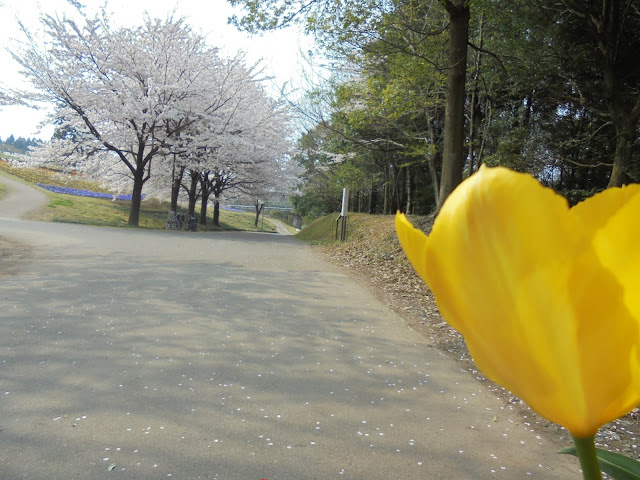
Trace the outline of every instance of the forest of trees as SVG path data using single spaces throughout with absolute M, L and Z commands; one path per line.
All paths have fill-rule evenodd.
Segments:
M 406 0 L 342 2 L 338 0 L 230 0 L 231 4 L 243 6 L 245 15 L 233 21 L 247 31 L 276 29 L 298 21 L 315 38 L 324 57 L 333 65 L 335 75 L 311 94 L 310 101 L 317 109 L 304 108 L 311 123 L 300 141 L 297 159 L 304 171 L 296 206 L 301 214 L 322 214 L 338 209 L 341 188 L 349 188 L 353 194 L 351 204 L 355 210 L 374 213 L 392 213 L 398 210 L 423 215 L 437 210 L 453 187 L 484 164 L 528 172 L 566 197 L 573 204 L 605 188 L 640 181 L 639 135 L 640 93 L 640 5 L 632 0 Z
M 0 137 L 0 152 L 4 152 L 16 154 L 27 154 L 31 148 L 38 146 L 41 142 L 41 140 L 33 138 L 29 138 L 19 137 L 16 139 L 13 134 L 3 141 Z

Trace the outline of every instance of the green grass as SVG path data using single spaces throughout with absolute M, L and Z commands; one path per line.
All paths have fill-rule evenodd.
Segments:
M 127 227 L 130 210 L 130 201 L 116 201 L 55 193 L 43 190 L 51 199 L 47 206 L 27 215 L 27 219 L 34 220 L 106 226 Z M 13 167 L 0 156 L 0 170 L 30 184 L 40 183 L 58 186 L 104 192 L 108 192 L 96 183 L 76 175 L 64 174 L 52 170 L 40 168 L 34 169 Z M 211 207 L 208 211 L 208 225 L 198 225 L 198 231 L 236 230 L 276 232 L 275 226 L 266 219 L 262 230 L 262 222 L 254 228 L 254 214 L 220 210 L 220 227 L 211 226 L 213 210 Z M 142 202 L 140 214 L 139 227 L 150 229 L 165 229 L 170 204 L 154 198 Z M 0 184 L 0 196 L 3 190 Z
M 289 232 L 290 233 L 293 235 L 295 235 L 299 233 L 300 231 L 301 230 L 297 228 L 285 223 L 284 225 Z
M 64 207 L 72 207 L 74 203 L 71 199 L 66 198 L 62 198 L 62 195 L 58 195 L 59 198 L 53 198 L 51 202 L 48 206 L 49 208 Z
M 395 242 L 395 215 L 372 215 L 361 213 L 350 213 L 347 218 L 347 243 L 361 243 L 366 244 L 375 239 L 376 242 L 382 243 Z M 315 245 L 329 245 L 342 243 L 336 240 L 336 224 L 339 214 L 335 213 L 317 219 L 300 231 L 296 236 L 296 238 Z M 423 221 L 421 219 L 418 225 L 422 225 Z
M 45 207 L 29 214 L 27 218 L 34 220 L 107 226 L 127 226 L 131 202 L 121 201 L 114 202 L 110 200 L 59 194 L 48 192 L 51 202 Z M 150 208 L 143 202 L 140 218 L 140 227 L 147 228 L 164 228 L 167 217 L 167 208 Z
M 337 213 L 318 218 L 304 228 L 298 233 L 296 234 L 296 238 L 312 244 L 328 244 L 336 242 L 336 221 L 338 217 Z
M 96 182 L 84 178 L 76 174 L 65 174 L 60 171 L 47 168 L 18 168 L 14 167 L 7 161 L 8 157 L 5 153 L 0 156 L 0 170 L 4 172 L 19 178 L 28 183 L 34 184 L 38 183 L 58 186 L 63 187 L 74 188 L 106 193 L 110 192 Z

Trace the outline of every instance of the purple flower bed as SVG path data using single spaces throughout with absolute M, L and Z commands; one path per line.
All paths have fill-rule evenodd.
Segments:
M 113 199 L 114 195 L 112 194 L 95 192 L 87 190 L 64 187 L 59 187 L 51 185 L 47 185 L 38 183 L 36 185 L 42 188 L 55 193 L 89 197 L 98 198 Z M 116 196 L 116 200 L 123 200 L 132 201 L 132 194 L 127 194 L 125 195 L 120 195 Z M 144 195 L 141 197 L 144 198 Z

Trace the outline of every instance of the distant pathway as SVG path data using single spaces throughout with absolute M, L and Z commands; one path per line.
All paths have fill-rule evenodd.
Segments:
M 280 221 L 269 217 L 269 221 L 273 223 L 275 225 L 277 233 L 283 235 L 292 235 L 292 234 L 283 222 Z
M 12 190 L 22 201 L 1 200 L 0 233 L 33 246 L 34 255 L 17 274 L 0 277 L 0 480 L 124 479 L 129 480 L 321 480 L 486 480 L 501 479 L 578 480 L 576 459 L 555 454 L 557 449 L 534 424 L 522 423 L 519 416 L 458 364 L 436 348 L 346 274 L 316 257 L 308 246 L 292 237 L 241 232 L 182 232 L 98 227 L 14 220 L 5 216 L 30 209 L 31 193 L 12 183 Z
M 47 204 L 49 200 L 48 196 L 38 189 L 28 186 L 13 178 L 0 172 L 0 183 L 6 187 L 6 191 L 4 196 L 0 202 L 0 218 L 11 219 L 18 219 L 29 212 Z

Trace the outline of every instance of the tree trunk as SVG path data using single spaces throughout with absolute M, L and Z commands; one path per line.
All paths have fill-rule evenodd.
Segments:
M 489 133 L 489 129 L 491 125 L 494 111 L 491 98 L 487 97 L 484 104 L 484 114 L 481 115 L 482 121 L 478 126 L 482 126 L 482 132 L 480 135 L 481 141 L 475 153 L 475 166 L 476 172 L 480 168 L 484 161 L 484 153 Z
M 613 165 L 608 187 L 618 187 L 630 183 L 634 144 L 637 137 L 637 128 L 640 115 L 640 97 L 635 89 L 631 94 L 629 88 L 625 88 L 623 77 L 617 57 L 617 46 L 622 34 L 620 25 L 623 21 L 615 5 L 607 1 L 607 8 L 602 10 L 603 17 L 601 24 L 607 26 L 603 29 L 602 37 L 599 41 L 601 52 L 604 58 L 603 67 L 604 90 L 603 94 L 607 107 L 607 113 L 615 128 L 616 134 L 616 144 Z
M 468 0 L 442 0 L 444 6 L 449 15 L 450 22 L 449 29 L 449 43 L 448 66 L 445 101 L 445 115 L 443 165 L 442 170 L 438 205 L 442 205 L 446 199 L 462 180 L 462 173 L 464 162 L 464 144 L 465 134 L 464 127 L 465 87 L 468 35 L 470 16 Z
M 637 128 L 640 117 L 640 99 L 637 88 L 637 74 L 630 72 L 628 65 L 637 61 L 637 52 L 631 53 L 626 44 L 633 45 L 632 35 L 636 35 L 628 25 L 632 25 L 633 7 L 629 7 L 635 2 L 626 2 L 610 0 L 601 2 L 601 8 L 594 10 L 589 9 L 591 2 L 577 2 L 582 9 L 572 10 L 575 15 L 584 16 L 591 27 L 600 56 L 599 63 L 603 80 L 603 88 L 595 103 L 603 97 L 606 107 L 606 113 L 616 130 L 616 146 L 613 165 L 608 187 L 618 187 L 630 182 L 632 178 L 632 166 L 634 145 L 637 137 Z
M 482 62 L 482 52 L 476 51 L 475 57 L 470 106 L 469 115 L 469 134 L 468 157 L 468 176 L 474 174 L 474 166 L 476 158 L 477 148 L 477 139 L 481 114 L 479 98 L 479 88 L 480 70 Z M 484 16 L 481 14 L 479 24 L 479 33 L 478 44 L 479 48 L 483 48 L 483 36 Z M 475 168 L 479 168 L 479 163 Z
M 219 203 L 219 199 L 216 197 L 214 200 L 214 204 L 213 217 L 212 221 L 214 226 L 218 227 L 220 226 L 219 222 L 220 212 Z
M 388 207 L 389 209 L 389 185 L 390 181 L 389 174 L 389 169 L 388 165 L 387 165 L 384 172 L 384 188 L 383 211 L 383 215 L 387 215 L 389 212 Z
M 200 221 L 199 219 L 200 224 L 205 225 L 207 224 L 207 217 L 206 217 L 209 194 L 205 193 L 204 189 L 202 193 L 201 203 L 200 216 Z
M 206 216 L 208 203 L 211 193 L 213 193 L 213 183 L 210 177 L 211 171 L 203 171 L 200 177 L 201 193 L 201 200 L 200 221 L 199 219 L 200 224 L 205 225 L 207 224 L 207 218 Z
M 616 146 L 613 166 L 608 186 L 608 188 L 615 187 L 619 187 L 631 182 L 631 178 L 628 173 L 632 166 L 633 152 L 633 148 L 636 136 L 636 132 L 637 122 L 627 116 L 624 120 L 615 124 L 616 130 Z
M 197 201 L 198 195 L 197 188 L 200 176 L 198 171 L 191 170 L 191 177 L 190 188 L 188 192 L 188 199 L 189 197 L 187 214 L 185 224 L 186 229 L 189 221 L 189 220 L 195 211 L 195 206 Z
M 436 163 L 437 154 L 436 145 L 438 144 L 433 123 L 433 119 L 428 109 L 426 113 L 430 142 L 432 147 L 427 155 L 427 164 L 433 187 L 434 197 L 436 204 L 436 211 L 439 211 L 440 207 L 439 188 L 439 181 Z
M 401 210 L 404 206 L 404 185 L 403 178 L 404 180 L 405 167 L 394 167 L 394 201 L 393 210 L 396 211 Z
M 369 201 L 368 213 L 371 214 L 375 214 L 376 212 L 377 196 L 377 188 L 374 182 L 372 184 L 370 192 Z
M 257 228 L 260 215 L 263 211 L 265 203 L 260 203 L 259 200 L 256 200 L 255 205 L 256 213 L 255 222 L 254 226 Z
M 134 182 L 132 194 L 131 208 L 129 217 L 128 221 L 128 225 L 137 227 L 139 224 L 140 212 L 142 196 L 142 190 L 144 183 L 143 174 L 144 176 L 144 169 L 140 168 L 134 174 Z
M 177 207 L 180 188 L 185 168 L 184 166 L 179 167 L 179 172 L 177 176 L 174 175 L 173 179 L 171 197 L 171 205 L 170 207 L 172 212 L 177 212 Z
M 429 154 L 427 157 L 427 163 L 432 183 L 433 191 L 436 204 L 436 211 L 439 211 L 441 206 L 440 204 L 439 189 L 439 183 L 437 173 L 435 155 Z
M 405 181 L 406 199 L 406 204 L 405 211 L 407 215 L 413 214 L 413 205 L 412 201 L 413 191 L 413 182 L 414 182 L 411 165 L 410 166 L 405 167 L 405 177 L 406 183 Z

